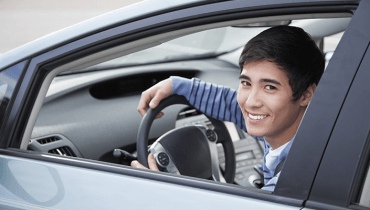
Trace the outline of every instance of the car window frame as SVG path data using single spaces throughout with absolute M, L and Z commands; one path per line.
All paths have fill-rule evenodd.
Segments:
M 29 63 L 29 60 L 25 60 L 21 62 L 20 62 L 0 71 L 1 74 L 2 73 L 6 71 L 11 71 L 15 69 L 21 72 L 17 79 L 16 83 L 13 88 L 14 88 L 12 93 L 11 94 L 8 104 L 2 116 L 2 122 L 0 132 L 0 139 L 4 139 L 5 130 L 9 128 L 9 124 L 14 126 L 14 122 L 10 120 L 15 119 L 13 118 L 15 117 L 11 115 L 11 111 L 15 101 L 16 96 L 23 79 L 24 75 Z M 0 142 L 0 148 L 2 148 L 7 147 L 9 142 L 1 141 Z M 14 111 L 13 114 L 14 115 Z
M 253 17 L 270 16 L 273 14 L 287 14 L 306 13 L 309 11 L 332 12 L 349 12 L 356 9 L 356 4 L 346 5 L 337 8 L 335 4 L 324 3 L 324 6 L 313 6 L 304 1 L 297 2 L 297 7 L 290 8 L 291 10 L 283 8 L 273 8 L 269 7 L 258 10 L 250 11 L 261 5 L 249 7 L 248 3 L 241 1 L 236 1 L 232 8 L 228 5 L 229 10 L 225 10 L 223 2 L 210 5 L 204 5 L 159 15 L 123 25 L 127 27 L 117 26 L 115 30 L 109 29 L 80 39 L 63 45 L 47 52 L 32 58 L 24 77 L 24 81 L 21 85 L 15 99 L 15 106 L 12 107 L 11 113 L 12 119 L 7 121 L 7 128 L 9 128 L 5 133 L 5 139 L 9 141 L 10 147 L 16 148 L 20 148 L 20 141 L 38 93 L 45 77 L 54 69 L 61 65 L 80 58 L 84 56 L 110 48 L 117 45 L 153 35 L 153 33 L 159 33 L 165 29 L 174 30 L 187 25 L 192 26 L 207 23 L 214 21 Z M 256 196 L 260 199 L 283 203 L 287 203 L 291 205 L 302 206 L 304 202 L 302 198 L 280 196 L 278 189 L 273 196 L 260 193 L 252 193 L 244 190 L 242 194 L 249 196 Z M 29 158 L 33 158 L 37 157 L 15 150 L 1 150 L 1 153 L 11 155 L 18 155 Z M 216 185 L 216 187 L 204 187 L 207 189 L 230 193 L 237 193 L 233 191 Z M 170 17 L 179 17 L 175 20 L 182 24 L 171 23 L 174 25 L 168 25 L 167 19 Z M 189 16 L 198 14 L 198 17 L 203 15 L 203 18 L 189 20 Z M 46 161 L 55 161 L 41 155 L 38 159 Z M 154 23 L 158 23 L 155 28 L 148 28 Z M 192 182 L 182 183 L 183 184 L 192 186 Z M 94 43 L 101 43 L 92 47 L 88 46 Z M 15 122 L 15 128 L 8 122 Z M 216 7 L 220 13 L 214 12 Z M 175 183 L 182 184 L 178 179 Z M 107 169 L 100 169 L 97 167 L 98 170 L 109 170 Z M 139 32 L 138 29 L 146 29 Z M 291 1 L 280 1 L 284 3 Z M 317 165 L 311 167 L 316 169 Z M 149 176 L 145 178 L 153 179 Z M 297 193 L 301 195 L 302 191 Z M 162 27 L 157 26 L 162 24 Z M 68 163 L 73 165 L 75 163 Z

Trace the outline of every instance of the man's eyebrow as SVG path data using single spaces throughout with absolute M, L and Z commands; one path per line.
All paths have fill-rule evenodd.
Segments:
M 265 82 L 270 83 L 277 84 L 275 85 L 280 85 L 281 87 L 281 83 L 278 82 L 278 81 L 271 79 L 261 79 L 260 82 L 261 83 Z
M 242 79 L 251 80 L 250 77 L 249 77 L 245 75 L 241 75 L 240 74 L 239 79 Z
M 265 83 L 263 82 L 271 83 L 281 86 L 281 83 L 276 80 L 272 79 L 262 78 L 264 79 L 260 79 L 260 83 Z M 239 79 L 245 79 L 251 81 L 250 77 L 249 77 L 245 75 L 241 75 L 240 74 Z

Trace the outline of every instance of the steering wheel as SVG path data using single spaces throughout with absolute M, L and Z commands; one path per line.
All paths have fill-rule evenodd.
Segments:
M 207 128 L 203 126 L 187 126 L 174 129 L 164 134 L 153 143 L 149 150 L 153 154 L 158 166 L 162 169 L 171 173 L 184 175 L 207 179 L 212 178 L 216 181 L 231 183 L 234 181 L 236 167 L 235 152 L 231 138 L 224 123 L 218 120 L 208 117 L 214 126 L 213 130 Z M 184 96 L 173 95 L 163 100 L 155 109 L 148 109 L 141 122 L 138 133 L 137 142 L 137 156 L 140 163 L 149 168 L 147 160 L 148 154 L 148 137 L 150 128 L 155 118 L 159 112 L 168 106 L 176 104 L 182 104 L 191 106 Z M 222 175 L 219 165 L 216 143 L 221 143 L 224 149 L 225 155 L 225 176 Z

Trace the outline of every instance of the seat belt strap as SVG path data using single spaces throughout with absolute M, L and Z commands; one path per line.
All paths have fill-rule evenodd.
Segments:
M 276 176 L 282 169 L 286 159 L 283 160 L 277 165 L 275 169 L 274 176 Z

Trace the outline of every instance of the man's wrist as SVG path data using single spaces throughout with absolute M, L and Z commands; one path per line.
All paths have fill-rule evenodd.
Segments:
M 176 76 L 171 76 L 172 84 L 172 94 L 175 94 L 184 96 L 188 99 L 189 99 L 191 90 L 193 83 L 193 79 L 189 79 Z

